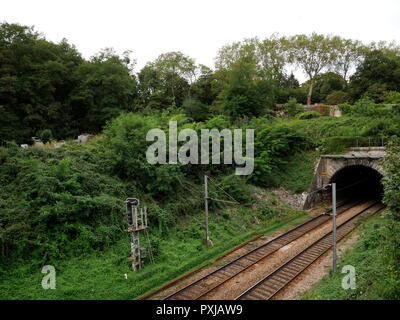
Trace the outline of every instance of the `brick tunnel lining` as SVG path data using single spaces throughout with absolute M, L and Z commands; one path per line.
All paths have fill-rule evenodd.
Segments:
M 334 174 L 330 180 L 331 183 L 337 183 L 337 198 L 340 199 L 366 199 L 364 198 L 382 200 L 383 194 L 383 187 L 381 182 L 382 176 L 380 173 L 373 168 L 361 165 L 351 165 L 341 169 Z

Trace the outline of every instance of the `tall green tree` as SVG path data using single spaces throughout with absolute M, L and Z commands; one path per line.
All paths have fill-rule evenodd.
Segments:
M 51 129 L 57 137 L 62 137 L 71 133 L 68 100 L 71 90 L 75 87 L 76 80 L 73 75 L 76 68 L 84 61 L 77 50 L 64 39 L 58 45 L 48 41 L 31 27 L 14 24 L 2 23 L 0 28 L 0 104 L 8 118 L 18 118 L 12 131 L 1 138 L 5 140 L 16 134 L 16 141 L 22 142 L 28 140 L 29 135 L 33 135 L 40 130 Z M 21 124 L 27 130 L 20 131 Z
M 342 76 L 346 84 L 348 83 L 350 71 L 355 68 L 361 61 L 366 49 L 362 42 L 357 40 L 347 39 L 342 38 L 338 36 L 334 36 L 332 39 L 333 44 L 333 48 L 335 51 L 335 56 L 333 60 L 332 65 L 334 71 Z
M 360 64 L 355 73 L 350 79 L 349 92 L 353 100 L 358 100 L 361 96 L 366 95 L 378 101 L 382 100 L 387 91 L 398 91 L 400 87 L 400 53 L 395 50 L 382 49 L 380 50 L 373 50 L 367 53 L 362 63 Z
M 303 34 L 293 36 L 288 39 L 289 49 L 290 51 L 289 60 L 294 63 L 305 73 L 308 78 L 309 84 L 309 88 L 307 98 L 307 104 L 311 104 L 311 99 L 315 82 L 315 78 L 324 70 L 328 69 L 332 64 L 335 58 L 335 42 L 333 42 L 330 36 L 326 36 L 314 33 L 308 36 Z
M 289 59 L 288 42 L 287 38 L 283 37 L 278 38 L 277 34 L 273 34 L 272 36 L 263 40 L 258 43 L 258 50 L 257 50 L 264 77 L 275 80 L 281 85 L 283 81 L 287 78 L 285 68 L 288 63 Z
M 187 56 L 180 52 L 168 52 L 159 56 L 154 63 L 153 67 L 157 70 L 160 76 L 164 86 L 169 88 L 172 96 L 173 105 L 177 105 L 177 101 L 178 91 L 185 87 L 185 81 L 188 85 L 187 89 L 188 89 L 190 93 L 190 88 L 195 80 L 197 68 L 193 59 Z
M 271 107 L 273 103 L 271 96 L 271 89 L 268 81 L 264 80 L 258 75 L 256 66 L 251 58 L 247 57 L 239 60 L 233 64 L 231 69 L 228 73 L 226 86 L 221 93 L 221 103 L 223 112 L 233 118 L 260 116 L 265 111 L 267 107 Z
M 105 49 L 95 56 L 89 61 L 82 64 L 78 67 L 75 73 L 78 83 L 71 94 L 70 100 L 72 112 L 74 119 L 74 126 L 85 132 L 96 133 L 100 131 L 107 121 L 117 116 L 124 111 L 132 111 L 137 94 L 137 83 L 136 79 L 132 74 L 131 60 L 127 53 L 121 57 L 116 54 L 112 49 Z
M 198 76 L 199 67 L 195 63 L 193 59 L 180 52 L 168 52 L 159 56 L 154 62 L 149 62 L 138 74 L 139 83 L 140 99 L 145 107 L 153 109 L 156 108 L 164 108 L 170 105 L 181 107 L 184 99 L 187 95 L 190 95 L 191 89 Z

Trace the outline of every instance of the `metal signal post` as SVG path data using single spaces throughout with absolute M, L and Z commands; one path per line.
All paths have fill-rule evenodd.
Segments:
M 143 259 L 142 252 L 144 249 L 140 244 L 140 231 L 144 230 L 144 235 L 148 243 L 147 254 L 149 257 L 151 262 L 154 262 L 154 258 L 152 253 L 150 239 L 147 230 L 148 225 L 147 214 L 147 207 L 139 208 L 139 200 L 135 198 L 127 198 L 125 202 L 126 204 L 126 215 L 128 227 L 126 231 L 130 233 L 131 239 L 131 257 L 129 257 L 133 271 L 143 268 Z
M 207 246 L 210 245 L 209 233 L 208 222 L 208 198 L 209 200 L 208 193 L 208 178 L 206 174 L 204 177 L 205 191 L 204 189 L 205 195 L 204 194 L 205 208 L 205 243 Z

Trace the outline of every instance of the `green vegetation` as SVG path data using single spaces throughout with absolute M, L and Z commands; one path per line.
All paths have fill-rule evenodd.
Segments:
M 400 231 L 400 223 L 393 224 L 393 220 L 385 212 L 367 221 L 361 228 L 361 236 L 352 249 L 343 256 L 338 262 L 338 272 L 334 275 L 329 275 L 325 277 L 308 292 L 301 299 L 324 300 L 345 300 L 349 299 L 356 300 L 362 299 L 364 300 L 383 299 L 396 300 L 400 299 L 400 293 L 399 289 L 400 281 L 400 269 L 395 254 L 394 242 L 398 242 L 398 234 Z M 356 271 L 356 289 L 343 290 L 341 283 L 345 274 L 341 274 L 341 268 L 346 265 L 351 265 L 355 267 Z
M 65 39 L 58 43 L 50 42 L 33 28 L 4 22 L 0 24 L 0 298 L 101 298 L 132 299 L 195 267 L 201 265 L 255 234 L 267 232 L 301 221 L 307 215 L 291 209 L 275 199 L 264 202 L 256 194 L 262 190 L 279 187 L 298 193 L 306 191 L 311 183 L 315 161 L 321 153 L 339 153 L 350 147 L 372 141 L 386 141 L 400 135 L 399 48 L 385 43 L 364 45 L 358 41 L 315 34 L 249 39 L 225 46 L 218 51 L 215 70 L 199 64 L 181 52 L 169 52 L 148 63 L 138 72 L 134 71 L 135 62 L 128 51 L 120 55 L 107 48 L 85 60 L 75 47 Z M 255 129 L 255 171 L 249 176 L 234 176 L 234 165 L 151 165 L 146 161 L 147 132 L 157 127 L 166 131 L 171 120 L 178 122 L 178 129 L 192 129 L 199 133 L 204 129 Z M 137 273 L 130 272 L 126 258 L 129 254 L 129 241 L 125 232 L 124 199 L 130 196 L 138 197 L 149 207 L 150 237 L 156 263 Z M 210 232 L 215 247 L 206 249 L 202 243 L 203 178 L 205 174 L 214 178 L 218 187 L 211 185 L 210 196 L 223 199 L 225 190 L 241 204 L 228 208 L 220 203 L 211 202 Z M 385 183 L 385 200 L 395 221 L 399 214 L 398 149 L 393 145 L 385 166 L 390 174 Z M 41 267 L 46 264 L 55 265 L 58 272 L 58 291 L 40 289 Z M 338 103 L 344 117 L 328 117 L 327 106 L 321 105 L 318 111 L 304 111 L 303 102 Z M 51 146 L 20 148 L 19 144 L 32 142 L 32 135 L 48 142 L 66 139 L 62 147 Z M 295 64 L 307 75 L 308 80 L 300 85 L 294 74 L 286 74 L 286 66 Z M 73 139 L 84 133 L 96 135 L 89 143 L 80 145 Z M 388 256 L 385 262 L 397 272 L 398 264 Z M 396 296 L 376 290 L 378 297 Z M 384 249 L 376 247 L 375 253 L 380 256 Z M 355 75 L 348 74 L 354 67 Z
M 363 45 L 360 41 L 316 34 L 285 37 L 272 36 L 264 39 L 253 38 L 227 45 L 220 49 L 216 58 L 216 69 L 212 70 L 206 66 L 196 64 L 194 59 L 180 52 L 169 52 L 148 63 L 138 72 L 134 72 L 135 60 L 129 50 L 120 55 L 110 48 L 104 49 L 86 61 L 77 49 L 65 39 L 58 43 L 49 41 L 32 27 L 2 22 L 0 26 L 0 114 L 0 145 L 12 141 L 18 143 L 32 143 L 31 136 L 39 136 L 45 140 L 74 138 L 83 133 L 99 134 L 108 122 L 124 112 L 138 112 L 149 114 L 170 110 L 179 111 L 195 122 L 204 121 L 221 114 L 240 122 L 244 119 L 275 114 L 277 103 L 286 105 L 287 116 L 292 116 L 303 111 L 295 101 L 303 104 L 312 102 L 338 104 L 349 103 L 354 104 L 357 100 L 367 97 L 375 103 L 383 103 L 381 109 L 369 108 L 363 116 L 375 115 L 381 111 L 387 115 L 386 105 L 398 110 L 398 97 L 400 61 L 399 49 L 396 45 L 385 43 Z M 303 71 L 308 80 L 300 85 L 294 75 L 285 73 L 286 67 L 295 65 Z M 355 107 L 356 113 L 363 112 L 363 108 Z M 306 114 L 299 117 L 314 117 L 316 114 Z M 349 72 L 354 68 L 356 72 L 351 77 Z
M 384 202 L 387 206 L 387 210 L 375 217 L 369 220 L 362 229 L 361 237 L 357 242 L 354 249 L 344 255 L 344 256 L 339 262 L 339 271 L 343 265 L 353 265 L 356 269 L 356 290 L 344 290 L 341 286 L 341 282 L 344 275 L 339 272 L 333 276 L 331 275 L 326 277 L 306 294 L 304 295 L 303 299 L 381 299 L 400 300 L 400 244 L 399 240 L 400 226 L 400 200 L 399 196 L 400 180 L 400 164 L 399 160 L 400 152 L 400 142 L 397 137 L 388 146 L 388 156 L 382 161 L 387 174 L 383 181 L 385 189 Z
M 156 250 L 156 264 L 146 264 L 145 269 L 135 272 L 130 271 L 126 257 L 129 253 L 129 238 L 125 235 L 105 252 L 95 252 L 66 260 L 54 261 L 57 272 L 57 290 L 43 290 L 39 284 L 43 276 L 40 272 L 42 266 L 21 265 L 10 270 L 0 272 L 0 299 L 134 299 L 189 271 L 206 263 L 255 235 L 261 233 L 269 234 L 281 229 L 301 222 L 308 216 L 304 213 L 294 211 L 274 199 L 255 210 L 246 209 L 211 211 L 210 220 L 210 231 L 214 246 L 210 248 L 203 246 L 203 214 L 200 213 L 186 217 L 174 225 L 166 236 L 161 236 L 151 227 L 151 238 L 157 245 L 152 247 Z M 126 280 L 124 274 L 129 275 Z
M 276 170 L 272 177 L 271 186 L 282 187 L 286 189 L 295 193 L 300 193 L 308 191 L 312 182 L 314 172 L 314 168 L 319 155 L 317 152 L 306 152 L 302 153 L 296 153 L 295 155 L 291 156 L 286 159 L 286 163 L 281 166 L 280 171 Z

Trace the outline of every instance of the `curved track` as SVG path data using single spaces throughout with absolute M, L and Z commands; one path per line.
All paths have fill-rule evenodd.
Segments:
M 299 274 L 305 270 L 315 261 L 325 253 L 332 247 L 332 231 L 311 245 L 263 279 L 236 298 L 236 300 L 267 300 L 273 297 L 295 279 Z M 356 224 L 354 222 L 355 218 L 364 213 L 368 213 L 373 214 L 383 209 L 385 207 L 380 203 L 376 202 L 371 205 L 341 225 L 337 229 L 337 241 L 339 241 L 356 228 Z
M 164 298 L 164 300 L 196 300 L 201 299 L 207 294 L 263 259 L 267 257 L 276 251 L 301 237 L 305 234 L 315 229 L 330 220 L 331 209 L 329 211 L 316 217 L 311 219 L 281 235 L 237 258 L 203 277 L 193 282 L 179 290 Z M 360 201 L 339 205 L 337 213 L 338 215 L 352 207 L 360 203 Z

